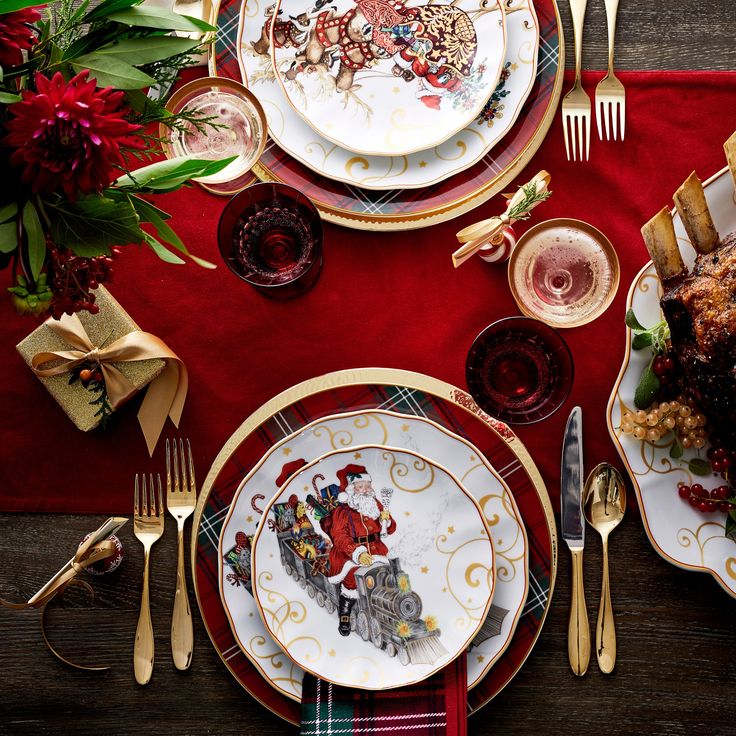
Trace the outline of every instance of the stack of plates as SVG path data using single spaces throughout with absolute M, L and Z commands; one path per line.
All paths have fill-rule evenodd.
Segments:
M 363 229 L 412 229 L 455 217 L 495 194 L 520 172 L 541 143 L 554 115 L 562 83 L 563 51 L 555 0 L 502 0 L 458 0 L 451 4 L 420 4 L 415 0 L 337 0 L 329 4 L 323 0 L 223 0 L 218 11 L 218 33 L 211 60 L 211 74 L 241 80 L 257 97 L 265 110 L 272 139 L 254 172 L 262 179 L 286 182 L 310 196 L 327 220 Z
M 219 454 L 203 488 L 195 517 L 193 561 L 196 592 L 204 620 L 216 649 L 241 684 L 267 707 L 286 719 L 297 723 L 303 673 L 307 670 L 335 684 L 371 689 L 398 687 L 422 680 L 467 650 L 469 699 L 473 711 L 489 700 L 514 676 L 534 644 L 547 611 L 556 569 L 554 520 L 544 486 L 527 452 L 507 427 L 483 415 L 466 393 L 418 373 L 366 369 L 328 375 L 296 386 L 265 405 L 243 424 Z M 351 528 L 372 514 L 353 515 L 351 491 L 371 485 L 383 515 L 369 528 Z M 350 632 L 338 632 L 340 599 L 351 599 Z M 345 558 L 345 536 L 359 538 L 351 559 Z M 370 551 L 372 559 L 361 558 L 361 551 Z

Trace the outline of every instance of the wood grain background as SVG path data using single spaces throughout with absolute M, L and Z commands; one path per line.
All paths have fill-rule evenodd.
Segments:
M 684 572 L 664 562 L 651 548 L 634 509 L 611 538 L 611 580 L 619 646 L 618 664 L 614 675 L 602 676 L 593 660 L 585 678 L 575 678 L 568 665 L 566 646 L 570 561 L 563 547 L 555 599 L 539 642 L 512 684 L 469 722 L 471 736 L 639 734 L 673 736 L 736 734 L 734 711 L 736 605 L 709 576 Z M 129 553 L 119 573 L 95 583 L 96 603 L 89 607 L 81 593 L 71 595 L 67 607 L 54 606 L 48 617 L 56 646 L 69 657 L 88 663 L 109 663 L 113 668 L 104 675 L 73 671 L 60 665 L 46 652 L 39 632 L 39 613 L 0 610 L 0 734 L 48 734 L 169 736 L 173 734 L 294 735 L 298 732 L 256 703 L 229 675 L 211 645 L 195 608 L 195 651 L 192 669 L 184 674 L 174 670 L 169 651 L 169 627 L 174 588 L 176 538 L 174 521 L 168 518 L 165 535 L 154 549 L 152 568 L 152 612 L 157 651 L 155 673 L 148 688 L 137 687 L 133 679 L 132 652 L 139 603 L 142 555 L 129 523 L 121 535 Z M 663 0 L 635 3 L 623 1 L 618 15 L 617 66 L 622 69 L 736 69 L 736 9 L 732 0 L 716 0 L 679 3 Z M 10 598 L 30 596 L 69 555 L 71 548 L 100 520 L 82 516 L 0 515 L 0 594 Z M 584 67 L 596 69 L 607 65 L 604 0 L 590 0 L 585 22 Z M 592 623 L 596 616 L 599 592 L 600 541 L 591 531 L 586 549 L 586 597 Z M 572 36 L 567 2 L 561 8 L 571 63 Z

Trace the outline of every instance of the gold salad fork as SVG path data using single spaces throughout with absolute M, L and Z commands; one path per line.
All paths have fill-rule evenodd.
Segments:
M 158 487 L 158 505 L 156 501 L 153 473 L 149 475 L 150 491 L 149 497 L 146 474 L 142 475 L 142 493 L 139 497 L 139 477 L 136 473 L 134 489 L 134 534 L 144 547 L 144 573 L 140 612 L 136 632 L 134 650 L 134 664 L 135 680 L 143 686 L 150 681 L 154 662 L 154 641 L 150 610 L 149 593 L 149 567 L 151 546 L 162 536 L 164 529 L 164 511 L 162 493 L 161 477 L 157 473 Z
M 166 443 L 166 477 L 168 509 L 177 522 L 178 530 L 178 555 L 176 585 L 171 627 L 171 645 L 173 661 L 178 670 L 187 670 L 191 663 L 193 651 L 193 626 L 185 575 L 184 554 L 184 526 L 186 518 L 193 513 L 196 503 L 196 489 L 193 460 L 189 440 L 186 440 L 188 464 L 185 460 L 184 445 L 182 439 L 176 440 L 172 440 L 173 450 L 167 438 Z M 172 483 L 172 465 L 173 467 L 173 486 Z
M 571 160 L 570 152 L 572 148 L 572 160 L 577 160 L 577 152 L 579 148 L 580 160 L 588 160 L 590 143 L 591 105 L 590 99 L 582 86 L 581 75 L 583 29 L 587 0 L 570 0 L 570 5 L 573 23 L 575 50 L 575 79 L 573 88 L 568 92 L 562 102 L 563 130 L 567 159 Z
M 607 18 L 609 57 L 608 58 L 608 71 L 606 75 L 598 84 L 595 91 L 595 103 L 597 124 L 599 139 L 603 141 L 603 130 L 602 119 L 605 124 L 606 140 L 610 140 L 609 132 L 612 128 L 612 139 L 617 141 L 617 123 L 620 115 L 620 122 L 621 140 L 624 141 L 625 127 L 625 90 L 623 85 L 615 75 L 614 70 L 614 48 L 617 12 L 619 0 L 605 0 Z

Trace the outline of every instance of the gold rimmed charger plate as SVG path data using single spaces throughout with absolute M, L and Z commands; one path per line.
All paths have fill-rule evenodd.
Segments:
M 307 380 L 284 391 L 268 401 L 250 415 L 231 436 L 215 459 L 202 486 L 193 518 L 191 545 L 192 578 L 198 603 L 206 629 L 220 658 L 244 689 L 266 708 L 285 720 L 298 725 L 298 710 L 287 708 L 288 700 L 283 695 L 279 705 L 276 691 L 270 688 L 243 654 L 231 634 L 233 646 L 244 662 L 246 674 L 233 661 L 233 647 L 229 647 L 226 654 L 218 646 L 218 633 L 211 629 L 204 605 L 212 606 L 211 596 L 216 594 L 218 607 L 222 608 L 217 582 L 207 592 L 207 600 L 203 599 L 200 591 L 197 560 L 200 533 L 209 538 L 212 528 L 202 529 L 203 516 L 218 476 L 238 450 L 239 446 L 269 420 L 278 421 L 283 411 L 294 405 L 326 392 L 368 387 L 393 387 L 410 396 L 416 391 L 454 405 L 459 413 L 474 419 L 483 426 L 483 432 L 495 437 L 494 444 L 502 443 L 514 457 L 513 464 L 499 472 L 516 472 L 516 467 L 522 467 L 529 483 L 526 492 L 534 494 L 538 524 L 544 528 L 549 541 L 549 560 L 543 552 L 545 580 L 535 579 L 537 605 L 529 607 L 529 615 L 534 612 L 534 620 L 526 633 L 515 636 L 510 649 L 518 651 L 511 665 L 500 667 L 497 678 L 492 668 L 485 680 L 495 680 L 488 688 L 483 681 L 474 689 L 469 711 L 474 712 L 484 706 L 512 680 L 531 652 L 540 634 L 552 600 L 557 572 L 557 533 L 554 512 L 543 480 L 527 449 L 508 427 L 485 414 L 466 392 L 438 379 L 419 373 L 397 369 L 375 368 L 363 368 L 335 372 Z M 325 415 L 333 414 L 344 407 L 334 406 Z M 229 632 L 229 626 L 223 609 L 222 617 Z

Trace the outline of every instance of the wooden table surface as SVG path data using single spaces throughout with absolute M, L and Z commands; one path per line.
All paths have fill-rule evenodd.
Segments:
M 664 562 L 652 549 L 634 509 L 611 538 L 611 578 L 619 648 L 618 664 L 613 675 L 602 675 L 593 660 L 585 678 L 575 678 L 568 665 L 566 636 L 570 586 L 570 558 L 563 545 L 553 604 L 538 643 L 511 685 L 468 722 L 470 735 L 563 734 L 639 734 L 673 736 L 736 734 L 734 711 L 736 672 L 736 602 L 726 595 L 710 576 L 682 571 Z M 153 680 L 147 688 L 136 687 L 132 674 L 132 648 L 139 604 L 142 556 L 128 523 L 121 536 L 131 552 L 118 575 L 95 583 L 96 606 L 82 605 L 81 593 L 64 608 L 55 605 L 48 614 L 57 648 L 79 661 L 114 665 L 105 675 L 80 672 L 63 667 L 46 652 L 40 635 L 38 611 L 15 612 L 0 609 L 0 734 L 166 734 L 268 735 L 298 733 L 252 699 L 228 673 L 210 643 L 195 606 L 195 652 L 192 670 L 181 674 L 174 669 L 168 649 L 176 545 L 175 524 L 170 522 L 152 560 L 152 580 L 167 582 L 153 587 L 152 607 L 157 653 Z M 732 0 L 674 3 L 669 0 L 636 3 L 623 1 L 618 16 L 617 59 L 620 69 L 736 69 L 736 11 Z M 0 595 L 28 596 L 68 557 L 70 549 L 95 523 L 85 516 L 0 515 Z M 606 67 L 607 51 L 604 0 L 588 2 L 583 66 L 594 69 Z M 591 531 L 586 549 L 587 605 L 593 622 L 599 597 L 600 541 Z M 567 1 L 561 5 L 571 65 L 572 38 Z

